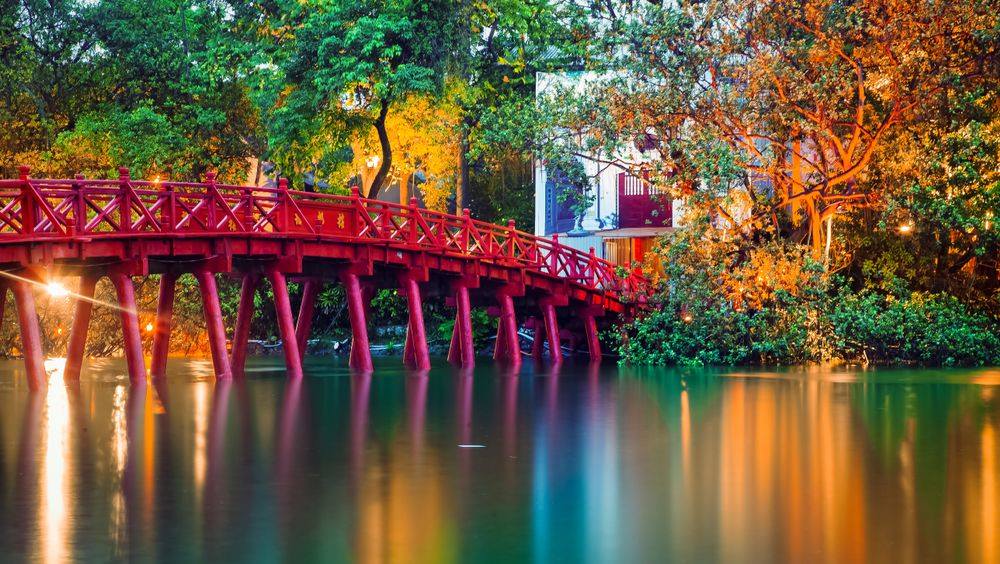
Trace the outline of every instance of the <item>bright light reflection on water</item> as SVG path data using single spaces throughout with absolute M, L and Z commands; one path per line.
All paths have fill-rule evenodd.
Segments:
M 144 387 L 130 386 L 119 361 L 92 362 L 79 384 L 62 382 L 62 359 L 48 362 L 49 386 L 39 393 L 27 392 L 20 362 L 0 362 L 0 554 L 3 560 L 66 561 L 509 561 L 950 561 L 995 562 L 1000 558 L 1000 370 L 853 372 L 812 368 L 804 371 L 626 370 L 564 366 L 558 375 L 530 369 L 511 375 L 486 364 L 471 374 L 440 365 L 426 375 L 404 373 L 395 359 L 383 360 L 374 376 L 351 376 L 340 363 L 310 361 L 305 381 L 285 381 L 272 358 L 255 364 L 247 381 L 217 382 L 205 375 L 210 362 L 172 360 L 169 380 Z

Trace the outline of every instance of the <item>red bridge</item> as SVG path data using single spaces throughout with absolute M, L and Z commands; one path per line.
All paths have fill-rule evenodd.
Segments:
M 466 367 L 474 364 L 471 307 L 486 304 L 499 319 L 494 357 L 499 361 L 520 363 L 518 311 L 532 322 L 538 336 L 546 335 L 552 362 L 561 362 L 560 331 L 584 334 L 591 360 L 600 360 L 596 321 L 606 313 L 623 314 L 646 290 L 642 276 L 587 253 L 517 230 L 513 222 L 503 226 L 473 220 L 466 209 L 461 217 L 399 204 L 361 198 L 356 189 L 348 196 L 292 191 L 282 179 L 276 188 L 222 185 L 209 173 L 204 183 L 135 181 L 123 167 L 118 180 L 51 180 L 30 178 L 24 166 L 19 179 L 0 182 L 0 298 L 10 289 L 15 293 L 27 376 L 33 388 L 45 385 L 42 344 L 32 288 L 57 277 L 78 276 L 80 280 L 64 375 L 66 379 L 79 378 L 97 279 L 106 275 L 113 283 L 121 311 L 124 349 L 131 381 L 145 381 L 146 373 L 132 277 L 161 274 L 150 370 L 154 378 L 165 374 L 176 279 L 183 273 L 193 273 L 200 287 L 214 369 L 220 379 L 243 372 L 255 290 L 264 278 L 271 284 L 288 375 L 299 378 L 316 299 L 324 283 L 335 280 L 345 286 L 352 333 L 350 365 L 359 372 L 372 370 L 367 327 L 369 305 L 375 288 L 397 288 L 408 300 L 409 317 L 404 353 L 404 364 L 421 371 L 430 365 L 422 308 L 423 297 L 442 296 L 457 309 L 449 360 Z M 241 298 L 230 353 L 216 286 L 217 272 L 241 278 Z M 287 285 L 288 279 L 304 282 L 297 323 L 293 318 Z M 540 358 L 542 338 L 535 338 L 534 354 Z

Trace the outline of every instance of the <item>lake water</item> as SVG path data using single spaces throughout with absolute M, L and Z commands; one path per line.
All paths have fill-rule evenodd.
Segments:
M 441 364 L 425 377 L 405 373 L 397 359 L 381 359 L 373 377 L 352 376 L 340 362 L 307 361 L 308 377 L 298 383 L 284 380 L 277 360 L 256 360 L 247 379 L 224 384 L 210 378 L 210 362 L 171 359 L 171 375 L 163 386 L 129 387 L 120 361 L 93 362 L 79 385 L 63 385 L 57 360 L 50 363 L 53 381 L 44 393 L 29 393 L 18 361 L 0 362 L 0 559 L 51 562 L 113 560 L 186 562 L 457 561 L 518 562 L 784 561 L 995 562 L 1000 558 L 1000 371 L 792 371 L 626 370 L 569 365 L 556 374 L 529 366 L 513 376 L 486 364 L 470 375 Z

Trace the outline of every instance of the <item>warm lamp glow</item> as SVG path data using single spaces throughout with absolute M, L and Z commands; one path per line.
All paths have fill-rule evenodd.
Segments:
M 152 332 L 154 328 L 154 327 L 153 323 L 147 323 L 145 327 L 145 330 L 148 332 Z
M 898 230 L 901 234 L 910 234 L 913 230 L 913 223 L 904 223 L 899 225 Z
M 46 284 L 45 288 L 51 297 L 63 297 L 68 296 L 70 292 L 64 285 L 59 282 L 55 281 L 51 281 Z
M 683 322 L 689 323 L 693 321 L 693 316 L 689 313 L 685 313 L 682 318 Z

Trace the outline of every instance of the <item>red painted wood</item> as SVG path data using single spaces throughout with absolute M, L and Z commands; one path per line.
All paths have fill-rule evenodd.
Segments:
M 254 298 L 260 277 L 253 273 L 243 275 L 237 314 L 237 318 L 232 341 L 230 365 L 234 375 L 243 375 L 244 373 L 251 323 L 254 310 Z
M 299 239 L 321 242 L 315 248 L 329 251 L 330 245 L 384 250 L 388 244 L 395 251 L 432 252 L 519 268 L 547 277 L 572 281 L 583 292 L 620 303 L 622 294 L 641 295 L 646 282 L 637 273 L 618 273 L 614 264 L 515 229 L 476 221 L 463 212 L 460 217 L 404 205 L 347 196 L 290 191 L 284 182 L 277 188 L 230 186 L 215 183 L 148 182 L 131 179 L 124 170 L 118 180 L 55 180 L 31 179 L 24 170 L 21 179 L 0 181 L 0 263 L 27 263 L 39 243 L 52 243 L 53 260 L 60 260 L 56 253 L 77 253 L 64 244 L 87 236 L 84 254 L 109 253 L 127 241 L 135 253 L 146 256 L 182 254 L 171 235 L 229 237 L 245 243 L 249 234 L 260 240 L 272 240 L 280 232 L 284 241 Z M 80 209 L 87 209 L 86 218 L 75 219 Z M 121 222 L 119 211 L 128 219 Z
M 543 344 L 545 337 L 545 329 L 543 323 L 539 318 L 536 317 L 531 320 L 533 329 L 534 330 L 531 355 L 535 362 L 539 362 L 543 361 Z
M 373 367 L 368 338 L 366 308 L 364 294 L 358 275 L 352 272 L 343 272 L 340 277 L 345 288 L 345 292 L 348 304 L 348 310 L 352 332 L 352 340 L 349 364 L 351 368 L 358 372 L 369 373 L 373 371 Z
M 18 312 L 22 345 L 22 350 L 29 387 L 32 390 L 38 390 L 46 386 L 46 375 L 42 350 L 41 335 L 31 283 L 26 281 L 16 280 L 11 283 L 15 302 Z
M 592 314 L 586 313 L 581 315 L 584 326 L 585 337 L 588 345 L 589 358 L 591 362 L 599 362 L 602 360 L 601 351 L 598 335 L 596 320 Z
M 400 285 L 403 289 L 407 298 L 408 312 L 407 341 L 409 345 L 410 359 L 404 353 L 404 360 L 411 369 L 422 371 L 429 370 L 431 366 L 423 315 L 420 288 L 416 278 L 411 272 L 403 272 L 399 277 Z
M 497 342 L 494 354 L 495 360 L 515 364 L 521 364 L 521 353 L 517 326 L 516 313 L 512 296 L 506 292 L 501 292 L 498 296 L 500 307 L 500 315 L 498 319 L 498 329 Z
M 173 273 L 164 273 L 160 279 L 159 290 L 151 356 L 150 374 L 153 379 L 165 377 L 167 361 L 169 350 L 169 342 L 171 334 L 177 275 Z
M 310 278 L 303 283 L 303 289 L 299 312 L 296 322 L 296 339 L 300 356 L 304 359 L 306 353 L 308 337 L 311 331 L 315 308 L 316 301 L 322 289 L 322 280 Z
M 559 295 L 566 299 L 554 306 L 596 305 L 615 314 L 630 315 L 648 293 L 647 283 L 639 271 L 627 272 L 593 255 L 517 230 L 513 224 L 499 226 L 474 220 L 466 211 L 456 215 L 362 198 L 356 190 L 349 196 L 290 191 L 285 180 L 276 188 L 224 185 L 209 175 L 204 183 L 134 180 L 124 168 L 117 179 L 34 179 L 24 167 L 18 179 L 0 180 L 0 266 L 8 270 L 37 265 L 69 269 L 83 276 L 102 276 L 109 263 L 131 256 L 129 269 L 113 277 L 120 300 L 134 308 L 122 314 L 130 377 L 137 382 L 145 377 L 134 294 L 128 275 L 145 275 L 167 263 L 182 264 L 199 259 L 211 263 L 213 272 L 272 260 L 284 273 L 317 275 L 322 272 L 357 266 L 360 274 L 378 279 L 383 268 L 419 268 L 436 276 L 458 277 L 473 276 L 491 286 L 513 284 L 532 295 Z M 346 281 L 358 291 L 352 294 L 355 345 L 351 364 L 370 371 L 371 365 L 365 326 L 371 287 L 355 277 Z M 471 322 L 468 315 L 458 315 L 454 360 L 471 366 L 475 353 L 471 348 Z M 238 319 L 230 368 L 243 365 L 253 301 L 244 301 L 242 323 Z M 460 292 L 458 308 L 471 313 L 467 289 Z M 306 327 L 301 323 L 293 344 L 301 357 L 304 347 L 297 347 Z M 155 353 L 154 372 L 161 373 L 163 354 Z M 502 335 L 501 350 L 509 348 L 510 341 Z M 44 380 L 44 370 L 31 372 Z M 163 339 L 158 339 L 157 351 L 162 351 Z
M 123 338 L 123 343 L 129 377 L 132 383 L 144 383 L 146 379 L 146 369 L 141 340 L 133 282 L 129 276 L 123 273 L 113 273 L 110 277 L 115 288 L 119 304 Z
M 286 364 L 287 376 L 291 378 L 299 378 L 303 377 L 302 358 L 298 350 L 295 329 L 285 275 L 274 266 L 267 268 L 266 275 L 272 286 L 276 311 L 277 322 Z
M 212 356 L 214 370 L 217 378 L 227 379 L 232 377 L 227 348 L 225 328 L 220 305 L 215 274 L 205 269 L 199 269 L 195 274 L 200 290 L 206 324 L 206 330 Z
M 456 316 L 449 355 L 449 361 L 466 368 L 474 366 L 475 358 L 471 320 L 471 304 L 468 285 L 459 283 L 455 286 L 454 295 L 456 307 Z
M 63 376 L 65 381 L 78 380 L 80 377 L 93 305 L 93 301 L 97 281 L 96 277 L 90 275 L 81 277 L 76 300 L 74 317 L 67 349 L 66 361 Z
M 550 359 L 553 364 L 558 364 L 562 362 L 562 354 L 559 330 L 555 307 L 551 301 L 547 300 L 543 300 L 540 304 L 543 316 L 545 327 L 545 331 L 549 345 Z

